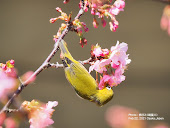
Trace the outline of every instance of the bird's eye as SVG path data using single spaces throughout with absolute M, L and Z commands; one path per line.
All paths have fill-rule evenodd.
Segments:
M 111 87 L 110 86 L 106 86 L 107 89 L 110 90 L 111 90 Z

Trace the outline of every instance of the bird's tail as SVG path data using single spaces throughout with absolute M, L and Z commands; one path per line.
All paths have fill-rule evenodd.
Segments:
M 63 57 L 65 58 L 66 57 L 70 59 L 74 59 L 73 58 L 69 51 L 68 50 L 67 45 L 66 47 L 66 42 L 62 39 L 59 43 L 59 47 L 61 51 Z

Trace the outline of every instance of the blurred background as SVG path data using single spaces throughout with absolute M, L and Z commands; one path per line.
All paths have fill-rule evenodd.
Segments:
M 99 43 L 102 48 L 110 48 L 111 46 L 116 44 L 117 40 L 127 43 L 129 48 L 127 53 L 131 55 L 129 57 L 132 61 L 125 73 L 126 80 L 118 86 L 113 88 L 115 94 L 113 99 L 107 104 L 102 107 L 99 107 L 88 101 L 80 99 L 67 81 L 64 74 L 63 69 L 48 69 L 39 74 L 35 82 L 23 90 L 21 94 L 23 100 L 31 101 L 33 99 L 37 99 L 44 102 L 57 100 L 59 104 L 55 109 L 53 116 L 54 123 L 52 127 L 61 128 L 96 128 L 110 128 L 105 119 L 105 112 L 110 106 L 117 105 L 133 108 L 142 113 L 157 113 L 160 117 L 164 117 L 164 121 L 147 121 L 148 125 L 155 123 L 159 123 L 163 122 L 168 123 L 170 122 L 170 59 L 170 38 L 166 31 L 161 30 L 160 25 L 160 21 L 164 8 L 166 4 L 155 0 L 126 0 L 126 6 L 124 12 L 122 12 L 116 17 L 119 22 L 119 27 L 116 32 L 111 32 L 108 23 L 105 29 L 103 28 L 99 20 L 100 25 L 98 29 L 93 28 L 92 25 L 93 16 L 91 16 L 89 11 L 81 17 L 81 21 L 85 22 L 90 30 L 84 35 L 88 41 L 88 45 L 83 48 L 78 44 L 79 38 L 76 34 L 71 32 L 65 37 L 65 41 L 68 43 L 68 47 L 74 58 L 78 60 L 84 60 L 90 57 L 90 48 L 92 44 Z M 63 0 L 0 0 L 0 62 L 6 63 L 5 62 L 10 59 L 15 59 L 15 67 L 17 68 L 19 75 L 21 75 L 30 70 L 34 71 L 39 67 L 49 54 L 53 48 L 53 35 L 55 35 L 62 22 L 61 20 L 53 24 L 49 24 L 49 19 L 61 15 L 55 11 L 55 7 L 61 7 L 64 12 L 69 13 L 72 11 L 74 17 L 77 13 L 79 9 L 78 6 L 79 0 L 72 0 L 67 4 L 63 4 Z M 59 52 L 51 62 L 61 62 L 59 58 Z M 21 127 L 29 127 L 28 120 L 21 125 Z

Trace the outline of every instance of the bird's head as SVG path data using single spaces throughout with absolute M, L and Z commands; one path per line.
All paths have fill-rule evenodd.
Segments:
M 111 100 L 114 94 L 114 93 L 111 87 L 109 86 L 104 87 L 102 90 L 98 90 L 98 91 L 95 96 L 95 101 L 97 105 L 101 106 L 105 104 Z

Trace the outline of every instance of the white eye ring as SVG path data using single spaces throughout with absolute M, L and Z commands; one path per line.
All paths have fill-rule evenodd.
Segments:
M 109 90 L 111 90 L 111 87 L 109 86 L 105 87 Z

